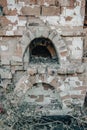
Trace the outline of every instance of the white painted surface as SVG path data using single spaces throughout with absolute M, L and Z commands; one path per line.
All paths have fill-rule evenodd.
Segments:
M 72 59 L 81 59 L 83 55 L 83 41 L 81 37 L 73 37 L 72 42 L 71 50 L 72 52 L 72 57 L 71 55 Z
M 10 5 L 14 5 L 15 4 L 15 0 L 7 0 L 7 4 Z
M 3 51 L 7 51 L 8 50 L 8 46 L 6 45 L 1 45 L 1 50 Z
M 7 16 L 5 17 L 13 23 L 16 23 L 14 22 L 18 21 L 18 16 L 17 15 L 15 16 Z

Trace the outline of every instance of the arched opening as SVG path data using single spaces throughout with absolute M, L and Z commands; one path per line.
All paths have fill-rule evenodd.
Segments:
M 29 46 L 30 58 L 30 62 L 33 63 L 41 63 L 39 62 L 46 63 L 60 63 L 58 61 L 58 57 L 55 49 L 52 42 L 50 42 L 52 41 L 47 38 L 39 37 L 41 38 L 36 38 L 32 41 L 31 42 Z

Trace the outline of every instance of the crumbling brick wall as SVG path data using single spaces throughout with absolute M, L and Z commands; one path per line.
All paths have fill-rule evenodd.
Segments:
M 28 89 L 32 87 L 34 83 L 44 82 L 53 86 L 60 95 L 63 105 L 64 109 L 71 105 L 72 103 L 77 104 L 83 105 L 84 98 L 86 91 L 86 62 L 83 63 L 83 51 L 84 31 L 83 31 L 85 12 L 85 0 L 4 0 L 0 2 L 0 66 L 1 86 L 6 89 L 10 84 L 14 85 L 14 90 L 19 96 L 19 91 L 23 91 L 20 95 L 25 94 Z M 56 51 L 59 61 L 57 65 L 57 63 L 53 64 L 49 64 L 49 62 L 46 64 L 38 64 L 40 63 L 34 64 L 30 64 L 30 52 L 29 47 L 33 40 L 37 38 L 48 38 L 52 43 Z M 50 49 L 50 53 L 51 51 L 53 49 Z

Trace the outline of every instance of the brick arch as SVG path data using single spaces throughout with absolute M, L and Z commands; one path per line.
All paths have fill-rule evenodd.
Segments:
M 64 61 L 66 61 L 67 63 L 68 59 L 68 51 L 67 46 L 65 42 L 62 38 L 58 33 L 57 31 L 43 28 L 44 29 L 40 30 L 36 29 L 36 31 L 34 33 L 29 30 L 25 33 L 21 40 L 22 48 L 22 58 L 23 60 L 27 49 L 33 39 L 34 40 L 36 38 L 41 38 L 39 37 L 47 38 L 52 41 L 54 48 L 56 51 L 57 55 L 59 59 L 60 64 Z
M 18 92 L 18 95 L 21 91 L 23 95 L 24 94 L 25 94 L 27 90 L 31 88 L 34 84 L 39 83 L 45 83 L 51 85 L 49 86 L 53 86 L 58 92 L 57 88 L 58 84 L 57 80 L 55 76 L 51 76 L 41 79 L 41 76 L 37 75 L 35 75 L 35 77 L 29 75 L 25 75 L 21 77 L 19 81 L 18 81 L 14 90 L 15 93 L 16 91 L 16 95 Z
M 60 77 L 56 76 L 58 75 L 51 76 L 53 75 L 50 75 L 46 77 L 45 78 L 46 74 L 42 74 L 44 75 L 44 78 L 41 77 L 41 75 L 36 73 L 37 74 L 31 74 L 27 73 L 25 74 L 23 75 L 25 76 L 22 76 L 16 85 L 15 90 L 14 88 L 14 92 L 13 94 L 15 98 L 13 99 L 18 101 L 16 102 L 19 103 L 21 98 L 26 94 L 26 92 L 32 88 L 34 84 L 43 83 L 47 84 L 51 86 L 55 89 L 58 94 L 60 98 L 60 100 L 62 104 L 62 109 L 64 112 L 66 108 L 66 113 L 70 111 L 72 110 L 68 107 L 67 103 L 68 104 L 69 101 L 70 103 L 72 98 L 71 97 L 67 95 L 67 93 L 63 87 L 64 87 L 64 85 L 63 81 L 60 87 Z
M 63 106 L 64 106 L 61 95 L 61 90 L 60 93 L 58 87 L 57 89 L 58 83 L 59 82 L 55 83 L 54 79 L 55 81 L 55 75 L 53 78 L 52 76 L 45 79 L 43 80 L 39 80 L 41 79 L 36 78 L 36 80 L 33 79 L 33 76 L 27 75 L 25 73 L 25 75 L 21 77 L 21 78 L 16 85 L 15 89 L 14 90 L 14 94 L 13 94 L 15 98 L 13 99 L 18 101 L 16 102 L 19 103 L 21 98 L 25 95 L 28 90 L 32 88 L 35 84 L 39 84 L 37 83 L 43 84 L 43 83 L 52 87 L 53 89 L 54 87 L 54 89 L 58 94 L 58 96 L 62 105 L 62 109 L 64 109 Z M 49 79 L 50 77 L 51 81 L 49 81 Z

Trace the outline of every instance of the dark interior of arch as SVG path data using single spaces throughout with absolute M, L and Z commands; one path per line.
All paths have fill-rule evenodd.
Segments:
M 43 46 L 39 45 L 37 46 L 32 50 L 32 54 L 33 56 L 37 56 L 38 54 L 38 58 L 40 55 L 42 57 L 46 57 L 51 58 L 51 54 L 50 53 L 46 47 L 47 46 Z
M 52 42 L 50 42 L 52 41 L 47 38 L 39 37 L 41 38 L 36 38 L 30 43 L 29 48 L 30 52 L 29 50 L 30 54 L 30 62 L 33 63 L 41 63 L 39 62 L 46 63 L 58 63 L 58 57 L 55 49 Z

